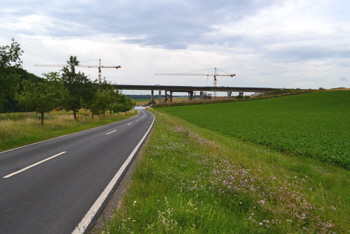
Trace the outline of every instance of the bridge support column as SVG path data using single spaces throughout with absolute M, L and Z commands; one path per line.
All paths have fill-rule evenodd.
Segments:
M 159 90 L 159 103 L 161 103 L 161 90 Z
M 153 104 L 154 100 L 154 90 L 151 90 L 151 101 Z
M 227 94 L 227 98 L 230 99 L 232 98 L 232 91 L 228 91 Z
M 200 100 L 203 100 L 204 98 L 204 92 L 202 91 L 200 91 Z
M 173 93 L 174 92 L 170 91 L 170 102 L 172 102 Z
M 189 100 L 193 100 L 193 91 L 190 91 L 188 92 L 189 96 Z
M 239 96 L 242 96 L 242 98 L 244 94 L 243 91 L 240 91 L 239 94 Z

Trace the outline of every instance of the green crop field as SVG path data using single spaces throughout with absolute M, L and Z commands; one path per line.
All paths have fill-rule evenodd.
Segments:
M 283 152 L 311 157 L 326 162 L 341 166 L 349 170 L 350 168 L 350 91 L 326 91 L 322 92 L 304 94 L 268 99 L 246 102 L 242 102 L 188 106 L 162 108 L 156 109 L 182 118 L 197 125 L 249 141 L 279 150 Z

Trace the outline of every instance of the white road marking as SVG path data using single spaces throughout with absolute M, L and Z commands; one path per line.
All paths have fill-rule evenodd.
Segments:
M 67 152 L 65 151 L 62 152 L 57 154 L 43 160 L 26 167 L 20 170 L 13 173 L 7 175 L 2 178 L 8 178 L 20 173 L 33 167 L 45 162 L 61 155 Z
M 129 123 L 126 125 L 131 125 L 133 123 Z
M 112 131 L 105 134 L 108 135 L 117 131 L 118 130 L 114 130 Z
M 84 217 L 76 227 L 72 233 L 73 234 L 80 234 L 85 233 L 86 230 L 97 213 L 101 208 L 104 202 L 116 184 L 123 174 L 124 170 L 126 170 L 128 165 L 129 165 L 134 156 L 138 151 L 138 150 L 147 136 L 148 134 L 151 130 L 154 123 L 154 118 L 149 128 L 143 137 L 128 157 L 127 159 L 115 175 L 101 194 Z

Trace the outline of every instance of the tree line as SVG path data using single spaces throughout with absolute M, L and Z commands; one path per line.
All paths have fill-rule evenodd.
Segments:
M 19 44 L 13 38 L 11 45 L 3 46 L 0 47 L 0 112 L 14 112 L 35 111 L 40 113 L 42 125 L 44 122 L 44 115 L 56 108 L 63 109 L 67 111 L 73 111 L 74 119 L 77 119 L 77 113 L 82 107 L 90 110 L 93 115 L 105 115 L 106 111 L 115 112 L 125 112 L 131 110 L 136 104 L 129 98 L 115 90 L 113 86 L 105 79 L 92 81 L 88 79 L 84 73 L 76 72 L 75 67 L 80 64 L 76 56 L 70 56 L 66 66 L 59 72 L 51 72 L 44 74 L 42 78 L 28 72 L 21 68 L 22 61 L 20 57 L 23 53 Z

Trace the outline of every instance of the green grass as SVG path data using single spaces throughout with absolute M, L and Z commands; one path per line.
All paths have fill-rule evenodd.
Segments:
M 105 233 L 333 233 L 348 233 L 350 225 L 350 185 L 350 172 L 336 166 L 325 164 L 311 158 L 281 154 L 265 147 L 246 142 L 225 134 L 197 126 L 178 118 L 154 110 L 156 122 L 148 143 L 144 148 L 127 194 L 124 196 L 122 205 L 116 212 L 114 217 L 107 225 Z
M 72 113 L 63 111 L 54 111 L 44 117 L 46 118 L 43 127 L 40 123 L 39 116 L 34 113 L 22 113 L 0 114 L 0 151 L 2 151 L 13 148 L 63 135 L 80 131 L 128 118 L 136 114 L 136 112 L 132 112 L 125 114 L 118 114 L 118 119 L 116 119 L 115 114 L 111 115 L 107 115 L 102 117 L 96 116 L 93 118 L 89 117 L 87 111 L 80 111 L 79 114 L 78 120 L 74 120 Z
M 182 118 L 197 125 L 245 140 L 270 147 L 283 152 L 312 157 L 321 161 L 339 165 L 350 170 L 350 91 L 328 91 L 320 92 L 246 102 L 241 102 L 178 107 L 164 108 L 157 109 Z

